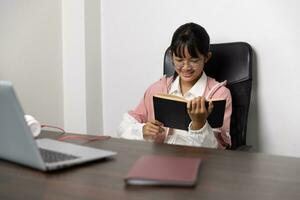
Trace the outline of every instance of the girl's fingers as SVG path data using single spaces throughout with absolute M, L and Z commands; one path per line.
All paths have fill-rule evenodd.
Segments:
M 163 131 L 164 129 L 160 126 L 155 125 L 151 124 L 150 126 L 152 129 L 153 130 L 157 133 L 159 133 Z
M 150 123 L 157 126 L 163 126 L 163 123 L 160 122 L 156 120 L 151 120 Z
M 191 101 L 188 101 L 187 104 L 187 110 L 190 111 L 191 109 Z
M 155 135 L 163 133 L 165 131 L 163 127 L 156 125 L 156 124 L 161 124 L 160 122 L 156 121 L 154 125 L 154 121 L 150 121 L 152 122 L 148 122 L 145 126 L 146 126 L 145 129 L 145 134 L 149 135 L 152 134 L 150 135 Z
M 197 107 L 197 103 L 196 99 L 194 99 L 190 101 L 190 106 L 189 111 L 190 113 L 194 113 L 196 111 Z
M 201 111 L 201 97 L 197 97 L 195 100 L 196 103 L 195 112 L 198 113 Z
M 203 97 L 201 97 L 199 104 L 200 102 L 200 108 L 201 106 L 200 111 L 205 111 L 206 109 L 205 102 L 205 98 Z

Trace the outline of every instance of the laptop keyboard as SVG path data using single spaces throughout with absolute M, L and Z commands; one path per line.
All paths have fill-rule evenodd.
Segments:
M 50 150 L 39 148 L 40 153 L 44 162 L 48 163 L 52 163 L 61 161 L 65 161 L 74 159 L 78 158 L 78 157 L 68 154 L 66 154 Z

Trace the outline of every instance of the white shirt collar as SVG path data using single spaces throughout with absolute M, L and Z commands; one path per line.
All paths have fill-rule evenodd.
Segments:
M 191 89 L 186 93 L 184 97 L 188 97 L 190 96 L 194 98 L 199 96 L 203 96 L 207 83 L 207 77 L 205 73 L 203 71 L 203 73 L 201 76 Z M 169 94 L 179 95 L 183 96 L 181 93 L 180 80 L 179 82 L 180 78 L 178 75 L 172 84 L 170 89 Z

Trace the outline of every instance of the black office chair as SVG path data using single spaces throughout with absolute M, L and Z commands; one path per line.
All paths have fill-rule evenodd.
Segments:
M 211 47 L 212 57 L 205 67 L 204 70 L 207 75 L 214 78 L 219 82 L 227 80 L 227 86 L 231 92 L 232 98 L 232 112 L 230 130 L 232 145 L 230 149 L 248 150 L 250 147 L 246 145 L 246 141 L 247 121 L 250 102 L 252 83 L 252 48 L 248 43 L 242 42 L 235 42 L 229 43 L 212 44 Z M 171 55 L 169 47 L 165 52 L 164 63 L 164 73 L 168 76 L 173 76 L 174 70 Z

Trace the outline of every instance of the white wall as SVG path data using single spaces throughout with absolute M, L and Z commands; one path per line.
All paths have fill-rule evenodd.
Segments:
M 62 0 L 62 41 L 63 57 L 62 61 L 63 71 L 63 83 L 64 105 L 64 128 L 69 132 L 95 134 L 100 134 L 103 132 L 102 127 L 101 79 L 100 57 L 101 59 L 100 48 L 100 0 Z
M 55 0 L 48 1 L 30 0 L 22 1 L 14 0 L 0 0 L 0 79 L 9 80 L 13 82 L 16 91 L 23 106 L 25 112 L 34 116 L 43 123 L 59 126 L 63 126 L 62 67 L 61 60 L 62 54 L 61 47 L 62 43 L 61 32 L 61 0 Z
M 64 126 L 67 131 L 85 133 L 87 128 L 86 121 L 87 118 L 86 113 L 86 65 L 85 42 L 85 23 L 84 0 L 78 0 L 74 1 L 70 0 L 62 0 L 62 54 L 63 58 L 62 61 L 63 71 L 64 117 Z
M 92 134 L 96 134 L 103 133 L 102 104 L 102 90 L 101 67 L 101 31 L 100 16 L 101 18 L 100 8 L 101 4 L 100 0 L 85 0 L 85 40 L 86 62 L 86 97 L 87 129 L 87 133 Z
M 68 132 L 95 134 L 102 134 L 102 128 L 101 78 L 100 57 L 100 0 L 28 0 L 24 1 L 16 0 L 0 0 L 0 79 L 12 80 L 25 112 L 32 115 L 43 124 L 47 124 L 62 127 Z
M 300 70 L 297 58 L 300 51 L 300 15 L 298 11 L 300 6 L 299 0 L 268 0 L 264 1 L 256 0 L 214 0 L 210 1 L 198 0 L 154 0 L 148 1 L 144 0 L 102 0 L 101 20 L 102 26 L 102 65 L 104 132 L 114 135 L 123 113 L 137 105 L 148 85 L 159 78 L 162 74 L 162 64 L 164 51 L 169 44 L 174 30 L 181 24 L 192 21 L 203 25 L 210 34 L 212 43 L 222 42 L 245 41 L 251 44 L 255 52 L 255 62 L 253 90 L 253 96 L 250 111 L 248 133 L 248 143 L 252 145 L 254 150 L 267 153 L 294 156 L 300 156 L 300 145 L 296 145 L 300 138 L 300 129 L 298 125 L 300 109 L 300 94 L 299 89 L 300 83 L 299 76 Z

